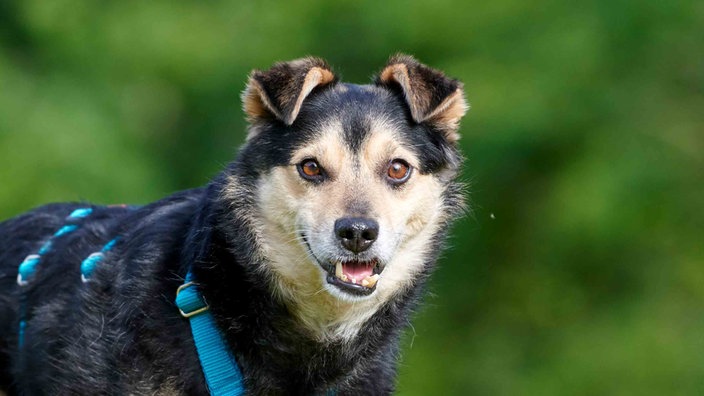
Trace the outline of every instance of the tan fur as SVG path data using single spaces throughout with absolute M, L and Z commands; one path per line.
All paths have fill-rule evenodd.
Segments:
M 388 65 L 381 73 L 380 76 L 381 81 L 386 83 L 394 81 L 398 83 L 402 88 L 410 106 L 412 117 L 417 122 L 422 122 L 424 118 L 424 115 L 421 110 L 428 105 L 424 97 L 415 95 L 411 87 L 411 83 L 408 70 L 407 65 L 402 63 Z
M 269 266 L 281 298 L 303 326 L 309 330 L 312 336 L 320 340 L 351 339 L 367 319 L 395 294 L 412 285 L 414 276 L 422 269 L 431 237 L 444 221 L 440 182 L 429 175 L 422 175 L 416 169 L 404 188 L 396 190 L 390 189 L 378 171 L 393 158 L 401 158 L 417 168 L 419 164 L 413 153 L 399 145 L 394 131 L 390 126 L 380 122 L 373 122 L 373 131 L 357 158 L 343 145 L 341 124 L 324 125 L 322 136 L 309 146 L 301 148 L 295 152 L 291 165 L 274 169 L 260 181 L 257 196 L 259 204 L 255 221 L 260 231 L 257 239 L 263 247 Z M 337 243 L 333 235 L 333 225 L 336 219 L 344 217 L 351 203 L 363 200 L 371 209 L 371 216 L 377 219 L 380 225 L 380 236 L 376 243 L 387 265 L 377 285 L 377 289 L 371 296 L 360 298 L 347 297 L 326 282 L 326 275 L 300 238 L 301 231 L 306 233 L 314 254 L 321 257 L 332 250 L 332 245 Z M 315 157 L 331 177 L 329 181 L 317 186 L 301 179 L 294 164 L 309 157 Z
M 279 112 L 266 95 L 262 95 L 263 89 L 260 83 L 251 77 L 242 95 L 243 109 L 247 115 L 247 121 L 253 123 L 256 119 L 264 117 L 271 111 L 275 117 L 280 118 L 281 116 Z
M 250 123 L 254 124 L 259 119 L 272 116 L 282 121 L 287 125 L 291 125 L 297 117 L 304 99 L 308 96 L 315 87 L 329 84 L 335 81 L 335 76 L 329 69 L 326 63 L 320 59 L 310 57 L 296 60 L 289 62 L 277 64 L 266 72 L 255 71 L 250 75 L 248 83 L 242 95 L 243 107 Z M 250 128 L 250 136 L 259 131 L 255 128 Z
M 460 139 L 460 135 L 456 132 L 459 128 L 459 122 L 469 109 L 469 106 L 466 101 L 462 89 L 457 89 L 454 93 L 446 98 L 432 113 L 427 116 L 427 119 L 439 125 L 442 125 L 448 140 L 452 143 L 456 142 Z
M 291 114 L 289 116 L 289 120 L 286 122 L 290 125 L 297 117 L 304 99 L 308 96 L 313 89 L 319 85 L 324 85 L 332 81 L 334 78 L 333 74 L 329 71 L 318 67 L 314 67 L 307 73 Z
M 390 62 L 379 75 L 379 81 L 384 84 L 398 84 L 401 88 L 411 111 L 412 118 L 418 123 L 427 122 L 439 127 L 450 142 L 456 142 L 461 136 L 457 133 L 460 119 L 465 115 L 469 108 L 460 82 L 451 80 L 444 80 L 450 87 L 452 82 L 456 88 L 447 92 L 442 96 L 446 95 L 440 103 L 434 103 L 433 99 L 440 87 L 434 85 L 432 78 L 445 77 L 439 72 L 428 68 L 420 64 L 413 58 L 406 56 L 399 55 L 391 58 Z

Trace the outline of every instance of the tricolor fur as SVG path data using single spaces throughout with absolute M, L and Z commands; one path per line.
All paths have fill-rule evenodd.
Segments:
M 253 71 L 242 99 L 250 124 L 247 140 L 234 161 L 205 187 L 182 192 L 141 208 L 97 207 L 72 235 L 56 239 L 29 285 L 20 288 L 16 282 L 18 264 L 45 242 L 79 204 L 57 204 L 45 206 L 0 224 L 0 390 L 10 394 L 168 394 L 207 395 L 206 388 L 187 320 L 181 317 L 172 300 L 189 267 L 243 373 L 247 391 L 252 394 L 320 394 L 333 389 L 339 394 L 390 394 L 394 388 L 400 336 L 436 262 L 450 222 L 463 211 L 462 187 L 456 180 L 462 159 L 457 146 L 459 121 L 467 109 L 461 84 L 403 54 L 393 57 L 370 86 L 340 83 L 326 62 L 312 57 L 274 65 L 269 71 Z M 114 237 L 120 238 L 88 283 L 80 283 L 80 261 Z M 17 349 L 19 295 L 27 296 L 29 307 L 25 347 Z

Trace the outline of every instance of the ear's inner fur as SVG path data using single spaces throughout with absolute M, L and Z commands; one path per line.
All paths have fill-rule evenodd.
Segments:
M 287 125 L 291 125 L 298 115 L 304 100 L 311 92 L 314 88 L 320 85 L 324 85 L 332 81 L 334 77 L 330 71 L 318 67 L 314 67 L 307 73 L 295 103 L 289 114 L 285 117 L 285 122 Z
M 304 101 L 316 87 L 327 85 L 335 81 L 335 77 L 325 62 L 316 58 L 306 58 L 295 61 L 277 64 L 266 72 L 256 71 L 252 73 L 248 85 L 243 94 L 243 105 L 251 123 L 272 116 L 287 125 L 291 125 L 297 118 Z
M 378 76 L 377 85 L 388 87 L 398 86 L 402 91 L 414 121 L 418 123 L 426 123 L 435 127 L 441 131 L 448 141 L 455 142 L 460 138 L 457 132 L 460 120 L 468 110 L 468 106 L 464 98 L 463 87 L 459 81 L 447 77 L 439 71 L 429 68 L 408 55 L 396 55 L 390 59 L 387 65 Z

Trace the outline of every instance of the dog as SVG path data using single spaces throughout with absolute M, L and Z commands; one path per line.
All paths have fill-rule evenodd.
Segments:
M 369 85 L 342 84 L 325 61 L 311 57 L 275 64 L 267 71 L 253 71 L 241 98 L 249 123 L 246 140 L 231 163 L 205 187 L 184 191 L 144 206 L 100 206 L 81 203 L 49 204 L 0 223 L 0 390 L 9 395 L 215 395 L 197 341 L 193 316 L 174 301 L 177 290 L 197 288 L 203 307 L 238 374 L 242 393 L 261 395 L 293 394 L 384 395 L 394 392 L 400 338 L 422 296 L 424 286 L 442 250 L 451 223 L 465 211 L 463 185 L 458 179 L 463 159 L 458 146 L 458 125 L 468 108 L 462 83 L 403 54 L 393 56 Z

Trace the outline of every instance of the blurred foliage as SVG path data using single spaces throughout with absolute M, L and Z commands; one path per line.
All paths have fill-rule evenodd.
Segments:
M 468 160 L 465 177 L 471 184 L 473 214 L 456 225 L 450 249 L 431 283 L 432 293 L 405 340 L 398 393 L 406 395 L 456 394 L 501 395 L 667 395 L 704 393 L 704 13 L 704 1 L 660 1 L 596 0 L 581 2 L 497 0 L 488 2 L 439 0 L 434 2 L 317 1 L 277 3 L 269 1 L 130 1 L 26 0 L 0 2 L 0 217 L 5 218 L 45 202 L 84 199 L 104 203 L 145 203 L 177 190 L 204 184 L 230 159 L 243 139 L 244 123 L 238 100 L 249 70 L 312 53 L 328 59 L 346 81 L 364 83 L 396 51 L 408 52 L 464 81 L 472 109 L 463 124 L 463 148 Z

